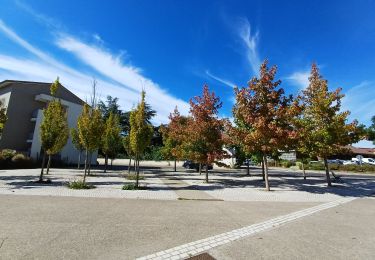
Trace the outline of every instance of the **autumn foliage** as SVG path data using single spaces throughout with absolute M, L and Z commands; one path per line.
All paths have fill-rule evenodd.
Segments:
M 266 190 L 270 189 L 268 180 L 267 157 L 281 150 L 286 150 L 292 146 L 292 141 L 296 136 L 296 132 L 291 123 L 294 115 L 296 114 L 297 110 L 293 104 L 293 98 L 285 96 L 283 88 L 279 87 L 281 81 L 275 79 L 277 69 L 275 65 L 269 69 L 267 66 L 267 60 L 260 66 L 260 74 L 259 78 L 255 77 L 250 80 L 247 87 L 239 89 L 235 88 L 236 103 L 233 109 L 233 114 L 240 127 L 231 128 L 231 134 L 236 140 L 240 140 L 242 147 L 246 153 L 255 153 L 259 152 L 263 155 L 263 160 L 265 167 L 265 178 Z

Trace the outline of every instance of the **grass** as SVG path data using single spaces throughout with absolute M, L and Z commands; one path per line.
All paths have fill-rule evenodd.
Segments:
M 71 189 L 92 189 L 96 187 L 93 185 L 88 184 L 83 182 L 84 181 L 73 181 L 71 182 L 70 182 L 66 185 Z
M 136 187 L 135 183 L 128 183 L 124 185 L 123 184 L 122 190 L 143 190 L 146 188 L 144 187 L 139 187 L 141 186 Z

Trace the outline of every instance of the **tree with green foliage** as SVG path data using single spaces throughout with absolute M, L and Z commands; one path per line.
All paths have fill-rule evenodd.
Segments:
M 325 167 L 326 175 L 327 185 L 331 186 L 330 172 L 327 160 L 329 156 L 335 155 L 343 151 L 346 146 L 359 141 L 361 133 L 356 120 L 348 124 L 347 123 L 349 111 L 341 112 L 341 100 L 344 96 L 341 92 L 341 88 L 329 92 L 327 80 L 323 79 L 316 64 L 312 64 L 311 74 L 310 74 L 308 87 L 303 91 L 299 99 L 302 112 L 301 116 L 297 118 L 296 123 L 297 130 L 299 137 L 298 151 L 312 157 L 319 157 L 323 159 Z
M 121 142 L 121 129 L 119 121 L 119 116 L 110 112 L 109 117 L 106 119 L 104 133 L 102 137 L 102 152 L 104 153 L 105 157 L 105 167 L 104 172 L 108 171 L 107 170 L 108 164 L 108 158 L 111 159 L 111 166 L 113 160 L 116 156 L 117 155 L 120 148 Z
M 91 164 L 89 154 L 97 150 L 100 146 L 104 129 L 104 125 L 101 112 L 99 109 L 90 107 L 89 105 L 85 104 L 83 108 L 82 112 L 78 119 L 77 124 L 77 128 L 79 137 L 82 144 L 85 150 L 85 165 L 84 169 L 83 184 L 86 180 L 86 175 L 89 169 L 89 164 Z
M 76 128 L 72 128 L 71 130 L 71 134 L 72 142 L 74 146 L 78 151 L 78 164 L 77 169 L 80 169 L 81 161 L 81 155 L 84 149 L 84 147 L 80 140 L 78 130 Z
M 145 91 L 141 91 L 141 101 L 134 110 L 130 113 L 130 145 L 131 149 L 134 154 L 136 166 L 136 188 L 140 187 L 139 186 L 139 165 L 140 159 L 143 154 L 145 150 L 150 144 L 153 133 L 153 128 L 151 124 L 146 121 L 147 117 L 145 103 Z
M 367 137 L 368 140 L 373 141 L 374 146 L 375 144 L 375 116 L 374 116 L 371 118 L 372 124 L 366 129 L 365 130 Z
M 173 154 L 173 150 L 176 146 L 176 144 L 172 137 L 169 134 L 169 126 L 164 126 L 162 125 L 159 130 L 160 130 L 161 133 L 163 138 L 163 145 L 161 149 L 161 154 L 162 152 L 163 159 L 168 160 L 174 160 L 174 172 L 178 171 L 177 170 L 177 166 L 176 164 L 177 160 L 175 156 Z
M 7 109 L 2 102 L 1 100 L 0 103 L 0 137 L 4 127 L 7 120 Z
M 42 122 L 40 126 L 40 136 L 42 147 L 44 151 L 41 173 L 38 181 L 43 181 L 44 166 L 46 157 L 48 154 L 48 159 L 46 175 L 47 173 L 48 175 L 50 166 L 51 160 L 52 155 L 60 152 L 67 142 L 69 135 L 69 131 L 67 119 L 67 114 L 65 109 L 59 100 L 55 98 L 56 92 L 60 84 L 58 77 L 55 82 L 51 86 L 50 90 L 53 97 L 52 101 L 49 102 L 47 106 L 43 111 L 43 118 Z
M 131 149 L 130 140 L 130 136 L 128 135 L 123 137 L 122 142 L 124 149 L 127 154 L 129 158 L 128 171 L 129 174 L 131 170 L 131 165 L 133 154 L 132 150 Z

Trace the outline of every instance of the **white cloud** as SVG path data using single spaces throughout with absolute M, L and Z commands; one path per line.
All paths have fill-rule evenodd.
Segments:
M 205 71 L 206 75 L 215 80 L 219 82 L 232 88 L 235 88 L 236 85 L 230 81 L 219 77 L 211 73 L 207 70 Z
M 342 101 L 342 110 L 349 110 L 351 113 L 350 118 L 359 120 L 359 122 L 370 126 L 371 117 L 375 115 L 375 83 L 368 81 L 364 81 L 345 92 L 345 96 Z
M 292 84 L 302 89 L 306 88 L 309 84 L 309 79 L 308 79 L 310 75 L 310 70 L 305 70 L 307 71 L 303 71 L 295 72 L 286 78 L 286 80 L 290 81 Z
M 84 100 L 90 96 L 92 76 L 96 77 L 98 81 L 99 94 L 103 92 L 102 96 L 110 95 L 118 97 L 122 109 L 127 110 L 131 109 L 138 101 L 140 97 L 139 93 L 144 87 L 147 93 L 146 99 L 157 112 L 157 116 L 153 121 L 157 124 L 167 122 L 169 114 L 177 104 L 181 113 L 188 113 L 189 106 L 187 102 L 173 97 L 160 88 L 156 83 L 140 74 L 141 70 L 138 68 L 123 65 L 121 61 L 121 56 L 115 57 L 99 48 L 87 45 L 71 37 L 66 38 L 64 49 L 69 50 L 77 56 L 82 61 L 102 74 L 112 80 L 108 81 L 97 75 L 90 75 L 82 73 L 58 61 L 49 55 L 35 47 L 18 35 L 3 22 L 0 19 L 0 31 L 20 46 L 36 56 L 36 59 L 31 59 L 17 58 L 7 55 L 0 54 L 0 80 L 10 79 L 51 82 L 58 76 L 60 76 L 61 83 Z M 115 80 L 119 84 L 112 84 Z M 84 55 L 93 55 L 85 58 Z M 60 36 L 59 40 L 64 40 Z
M 181 112 L 185 114 L 189 112 L 189 107 L 188 103 L 180 99 L 173 97 L 164 90 L 156 83 L 141 74 L 141 69 L 123 63 L 120 57 L 113 55 L 112 53 L 97 46 L 87 44 L 71 36 L 65 35 L 60 35 L 57 40 L 56 43 L 59 47 L 75 55 L 79 60 L 92 68 L 101 74 L 129 89 L 138 92 L 145 88 L 146 92 L 146 99 L 162 118 L 166 119 L 171 111 L 177 106 Z
M 258 75 L 259 73 L 259 68 L 261 63 L 258 52 L 259 33 L 258 31 L 253 34 L 252 35 L 251 26 L 247 18 L 239 18 L 238 29 L 238 35 L 244 44 L 246 49 L 246 53 L 247 59 L 254 74 L 254 75 Z

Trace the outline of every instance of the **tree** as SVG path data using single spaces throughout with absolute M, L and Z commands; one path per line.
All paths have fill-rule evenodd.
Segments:
M 123 146 L 129 158 L 128 171 L 129 174 L 131 169 L 131 164 L 133 153 L 131 149 L 130 140 L 130 136 L 128 135 L 126 136 L 124 136 L 122 140 Z
M 114 115 L 118 116 L 119 123 L 121 127 L 121 132 L 124 134 L 128 133 L 129 129 L 129 116 L 124 112 L 120 109 L 120 105 L 118 103 L 118 99 L 119 98 L 108 95 L 105 101 L 102 101 L 102 100 L 98 102 L 98 107 L 99 109 L 102 113 L 103 119 L 106 120 L 108 119 L 111 113 Z
M 81 161 L 81 156 L 82 152 L 84 149 L 83 145 L 80 140 L 78 130 L 76 128 L 72 128 L 71 130 L 71 134 L 72 142 L 74 146 L 78 151 L 79 152 L 78 157 L 78 164 L 77 168 L 80 169 Z
M 374 115 L 371 119 L 372 123 L 370 127 L 369 127 L 365 130 L 367 135 L 367 139 L 374 142 L 373 143 L 375 146 L 375 117 Z
M 174 159 L 174 171 L 177 172 L 176 162 L 178 159 L 180 160 L 185 158 L 184 145 L 183 145 L 187 140 L 187 121 L 188 121 L 187 117 L 181 116 L 177 108 L 177 106 L 169 117 L 169 124 L 164 126 L 163 124 L 160 128 L 160 131 L 162 135 L 163 144 L 162 151 L 163 157 L 166 159 Z
M 112 159 L 111 160 L 111 166 L 113 160 L 116 156 L 119 150 L 121 143 L 121 134 L 120 136 L 121 131 L 118 114 L 113 114 L 111 111 L 105 123 L 105 126 L 104 133 L 102 137 L 102 152 L 104 153 L 105 157 L 105 167 L 104 172 L 106 172 L 108 164 L 108 158 Z
M 130 115 L 130 147 L 133 152 L 135 157 L 136 167 L 136 186 L 138 189 L 139 181 L 139 163 L 140 159 L 148 145 L 150 144 L 153 133 L 153 129 L 152 125 L 147 122 L 146 117 L 147 117 L 145 103 L 145 91 L 141 91 L 141 102 L 137 105 L 136 109 L 133 110 Z
M 318 157 L 323 158 L 326 172 L 327 185 L 331 187 L 331 182 L 329 174 L 329 168 L 327 158 L 343 151 L 347 145 L 357 142 L 362 137 L 356 120 L 348 124 L 346 123 L 350 111 L 341 112 L 341 100 L 344 96 L 341 92 L 341 87 L 332 92 L 328 90 L 328 84 L 327 80 L 323 79 L 316 64 L 312 64 L 308 87 L 304 90 L 299 98 L 302 113 L 301 117 L 296 120 L 298 132 L 300 136 L 299 151 L 312 157 Z
M 266 190 L 270 190 L 268 175 L 267 157 L 273 155 L 279 150 L 287 150 L 290 143 L 291 138 L 296 134 L 291 125 L 291 118 L 293 114 L 293 110 L 291 105 L 292 97 L 285 97 L 283 88 L 279 88 L 281 81 L 275 79 L 277 67 L 267 68 L 267 59 L 260 67 L 260 74 L 259 78 L 255 77 L 250 80 L 247 87 L 241 89 L 235 88 L 236 103 L 233 109 L 234 118 L 241 123 L 241 127 L 237 127 L 232 130 L 232 134 L 239 140 L 242 140 L 242 147 L 246 153 L 261 153 L 264 167 L 264 175 Z
M 43 118 L 42 122 L 40 126 L 40 137 L 42 145 L 44 152 L 42 163 L 42 167 L 40 176 L 39 181 L 43 181 L 44 164 L 45 164 L 46 155 L 48 155 L 48 159 L 46 175 L 47 173 L 48 175 L 51 161 L 51 156 L 59 152 L 65 145 L 68 139 L 69 135 L 69 131 L 67 119 L 67 114 L 65 109 L 62 105 L 60 101 L 55 98 L 55 94 L 60 83 L 58 77 L 55 82 L 51 86 L 50 90 L 53 97 L 52 101 L 49 102 L 47 106 L 43 111 Z
M 188 126 L 186 129 L 188 138 L 185 142 L 187 154 L 190 159 L 199 163 L 200 165 L 200 172 L 202 164 L 206 164 L 206 177 L 205 179 L 208 183 L 208 165 L 225 157 L 226 157 L 226 153 L 223 149 L 225 143 L 224 142 L 223 133 L 226 120 L 218 118 L 218 111 L 222 105 L 220 98 L 216 96 L 214 92 L 210 92 L 208 87 L 206 84 L 203 88 L 203 96 L 197 96 L 190 100 L 190 109 L 191 117 L 188 121 Z
M 2 132 L 4 127 L 7 120 L 7 114 L 6 116 L 7 110 L 7 109 L 2 102 L 1 100 L 0 103 L 0 136 Z
M 98 149 L 101 143 L 101 138 L 104 130 L 104 126 L 101 112 L 98 108 L 93 108 L 86 104 L 84 104 L 82 112 L 78 119 L 77 124 L 78 128 L 77 128 L 80 141 L 85 149 L 85 165 L 84 170 L 83 183 L 85 183 L 86 175 L 88 170 L 89 158 L 89 153 L 91 153 Z

